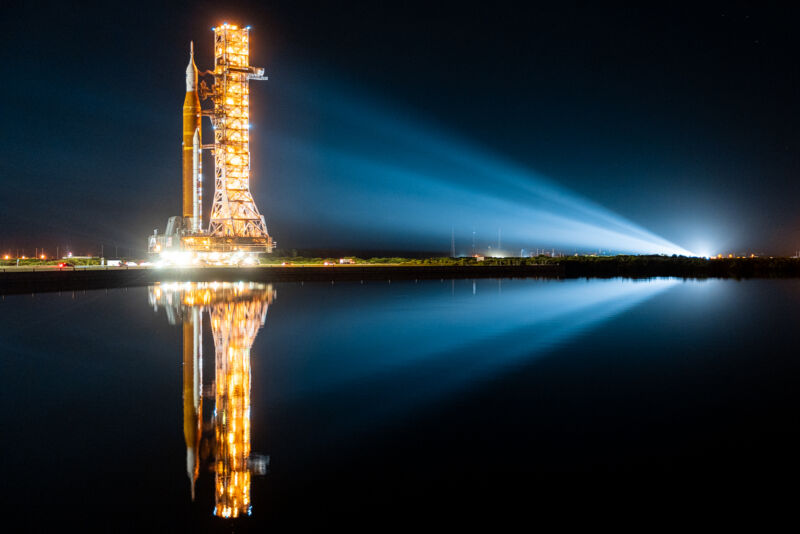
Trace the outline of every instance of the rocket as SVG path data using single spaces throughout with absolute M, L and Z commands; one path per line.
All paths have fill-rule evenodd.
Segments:
M 201 108 L 197 90 L 198 84 L 198 71 L 194 61 L 193 46 L 193 41 L 190 45 L 190 60 L 186 70 L 186 93 L 183 108 L 183 171 L 182 190 L 183 194 L 182 213 L 185 222 L 191 221 L 186 228 L 193 233 L 199 232 L 202 222 L 202 182 L 201 167 L 202 163 L 201 146 Z

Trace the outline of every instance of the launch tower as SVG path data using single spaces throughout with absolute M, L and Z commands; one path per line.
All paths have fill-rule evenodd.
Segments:
M 255 245 L 267 246 L 269 239 L 264 218 L 258 211 L 249 188 L 250 162 L 249 139 L 249 79 L 264 80 L 264 69 L 249 66 L 249 28 L 240 29 L 226 24 L 215 29 L 215 83 L 212 97 L 214 108 L 211 119 L 214 126 L 215 150 L 215 191 L 211 214 L 209 232 L 210 236 L 221 238 L 231 237 L 246 238 Z
M 225 23 L 214 28 L 214 70 L 197 73 L 192 46 L 186 74 L 186 94 L 183 110 L 183 214 L 170 218 L 165 234 L 159 235 L 156 231 L 149 239 L 148 250 L 153 253 L 181 253 L 185 256 L 217 260 L 240 259 L 247 254 L 272 252 L 275 244 L 268 233 L 264 217 L 260 214 L 250 190 L 250 139 L 249 80 L 267 80 L 263 69 L 249 65 L 250 28 Z M 202 228 L 202 148 L 212 148 L 214 156 L 214 192 L 208 228 Z M 214 132 L 214 145 L 202 146 L 202 116 L 209 116 Z M 204 80 L 198 86 L 198 74 L 214 78 L 210 89 Z M 201 101 L 210 100 L 210 109 L 202 109 Z

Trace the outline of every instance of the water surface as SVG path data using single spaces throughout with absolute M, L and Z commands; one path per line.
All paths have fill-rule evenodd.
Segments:
M 4 503 L 23 514 L 49 509 L 67 519 L 87 523 L 100 515 L 169 521 L 204 526 L 246 528 L 289 519 L 298 525 L 329 517 L 356 519 L 370 512 L 406 517 L 422 510 L 463 512 L 478 506 L 526 514 L 534 504 L 560 498 L 577 487 L 610 488 L 625 482 L 655 493 L 674 483 L 725 490 L 747 478 L 793 477 L 797 472 L 797 407 L 800 282 L 793 280 L 613 280 L 471 280 L 378 283 L 234 284 L 161 284 L 149 288 L 5 297 L 0 304 L 0 385 Z

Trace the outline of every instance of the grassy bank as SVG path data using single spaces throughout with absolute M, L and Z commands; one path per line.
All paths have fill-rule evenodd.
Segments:
M 506 266 L 559 265 L 567 277 L 586 276 L 611 277 L 616 276 L 639 277 L 664 276 L 693 277 L 729 277 L 738 278 L 761 277 L 800 277 L 800 258 L 737 258 L 711 259 L 676 256 L 641 255 L 619 255 L 615 256 L 574 256 L 554 257 L 542 256 L 530 258 L 486 258 L 481 261 L 471 257 L 458 258 L 436 257 L 422 259 L 397 257 L 367 258 L 345 257 L 354 263 L 362 265 L 443 266 Z M 262 260 L 263 265 L 310 265 L 339 264 L 339 258 L 277 257 L 269 257 Z
M 471 257 L 454 258 L 444 257 L 417 258 L 397 257 L 380 257 L 362 258 L 346 256 L 354 265 L 341 265 L 338 257 L 283 257 L 265 256 L 260 259 L 262 266 L 315 266 L 338 269 L 358 266 L 381 267 L 456 267 L 460 268 L 497 267 L 520 268 L 531 266 L 548 266 L 554 268 L 564 277 L 613 277 L 617 276 L 639 278 L 655 277 L 722 278 L 751 278 L 800 277 L 800 259 L 781 257 L 707 259 L 678 256 L 636 255 L 621 255 L 617 256 L 568 256 L 551 258 L 547 256 L 528 258 L 486 258 L 480 261 Z M 20 259 L 19 267 L 54 266 L 63 260 Z M 74 258 L 67 261 L 76 266 L 100 265 L 100 258 Z M 14 267 L 17 260 L 0 260 L 0 267 Z
M 79 258 L 57 259 L 49 259 L 27 258 L 25 259 L 7 259 L 9 260 L 0 259 L 0 267 L 27 266 L 54 266 L 64 262 L 77 266 L 100 265 L 102 260 L 99 258 Z

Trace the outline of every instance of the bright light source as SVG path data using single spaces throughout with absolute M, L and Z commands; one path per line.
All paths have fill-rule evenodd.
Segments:
M 169 265 L 186 266 L 191 264 L 193 259 L 192 253 L 188 251 L 166 251 L 160 254 L 161 261 Z

